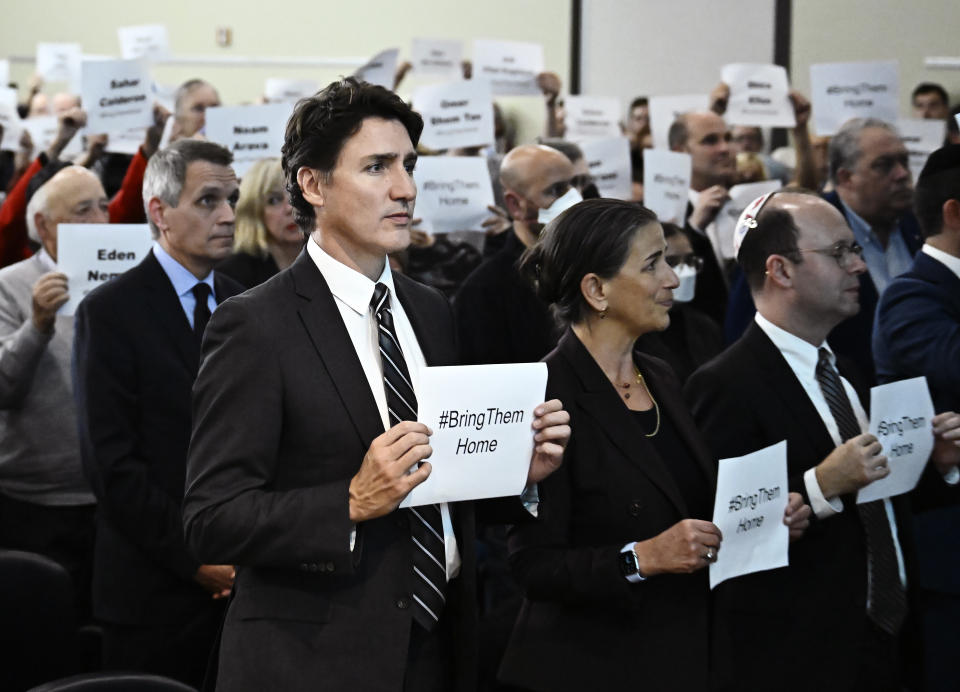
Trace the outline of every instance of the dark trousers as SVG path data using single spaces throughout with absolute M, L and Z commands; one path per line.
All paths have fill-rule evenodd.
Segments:
M 187 622 L 176 624 L 131 625 L 112 623 L 103 623 L 103 661 L 105 670 L 128 670 L 161 675 L 175 679 L 199 689 L 203 682 L 210 655 L 224 615 L 224 600 L 211 601 L 210 606 L 203 609 Z
M 898 639 L 885 632 L 868 620 L 865 626 L 863 638 L 858 648 L 858 672 L 856 684 L 854 688 L 855 692 L 900 692 L 903 688 Z
M 89 620 L 91 611 L 91 586 L 92 562 L 95 528 L 95 505 L 63 506 L 34 504 L 0 494 L 0 548 L 37 553 L 60 563 L 69 573 L 75 587 L 75 605 L 78 619 L 81 623 Z

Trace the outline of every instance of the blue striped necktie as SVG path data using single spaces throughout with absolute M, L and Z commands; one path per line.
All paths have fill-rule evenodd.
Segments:
M 446 582 L 445 547 L 440 509 L 439 505 L 433 504 L 408 509 L 411 536 L 414 578 L 412 595 L 413 601 L 413 618 L 429 632 L 435 627 L 440 618 L 445 601 Z M 378 338 L 390 427 L 402 421 L 417 419 L 417 402 L 394 325 L 388 286 L 377 282 L 371 303 L 378 325 Z

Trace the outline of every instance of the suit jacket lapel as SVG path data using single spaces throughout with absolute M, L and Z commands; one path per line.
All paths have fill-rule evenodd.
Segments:
M 366 377 L 329 287 L 308 253 L 303 252 L 289 269 L 296 294 L 301 298 L 298 311 L 304 326 L 336 389 L 365 447 L 376 437 L 384 432 L 383 423 L 373 395 L 369 388 Z
M 448 345 L 440 342 L 435 332 L 431 333 L 431 318 L 424 306 L 414 299 L 412 295 L 410 281 L 402 275 L 394 273 L 394 284 L 397 296 L 412 327 L 425 360 L 427 366 L 454 364 L 454 354 L 449 352 Z
M 584 391 L 577 397 L 579 408 L 589 415 L 627 459 L 644 473 L 664 494 L 677 509 L 681 516 L 688 516 L 688 510 L 675 481 L 651 442 L 636 432 L 636 424 L 629 411 L 620 400 L 609 381 L 588 351 L 571 331 L 567 329 L 558 346 L 561 354 L 571 362 L 573 371 L 578 375 Z
M 151 250 L 138 267 L 143 273 L 148 307 L 153 318 L 163 326 L 163 330 L 169 335 L 185 364 L 195 373 L 198 367 L 200 352 L 199 345 L 172 283 Z

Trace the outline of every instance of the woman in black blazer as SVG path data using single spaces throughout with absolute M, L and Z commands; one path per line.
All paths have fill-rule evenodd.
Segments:
M 665 362 L 633 351 L 640 334 L 666 329 L 677 277 L 665 261 L 664 233 L 654 214 L 639 205 L 606 198 L 582 202 L 555 219 L 524 259 L 524 269 L 536 278 L 538 292 L 568 327 L 557 348 L 547 356 L 549 397 L 561 399 L 570 414 L 573 433 L 560 470 L 540 484 L 539 520 L 510 531 L 511 564 L 526 596 L 499 673 L 502 681 L 530 690 L 707 690 L 709 591 L 706 567 L 715 559 L 723 538 L 711 521 L 716 467 L 684 403 L 676 377 Z M 798 495 L 792 496 L 786 519 L 793 533 L 803 532 L 809 512 Z

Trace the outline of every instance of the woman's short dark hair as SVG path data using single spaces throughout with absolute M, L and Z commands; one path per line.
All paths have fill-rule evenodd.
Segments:
M 299 101 L 287 124 L 282 152 L 282 167 L 296 222 L 306 235 L 314 230 L 315 216 L 313 208 L 304 198 L 297 180 L 297 171 L 304 166 L 316 169 L 327 177 L 331 175 L 345 142 L 360 130 L 364 119 L 373 117 L 399 121 L 407 131 L 413 145 L 417 146 L 423 127 L 423 119 L 398 96 L 385 88 L 349 77 L 331 83 L 317 94 Z
M 525 253 L 520 262 L 521 271 L 534 281 L 538 298 L 551 305 L 555 317 L 563 326 L 584 321 L 589 308 L 580 288 L 581 280 L 586 274 L 594 273 L 606 280 L 615 276 L 627 260 L 635 234 L 640 228 L 659 222 L 654 212 L 636 203 L 606 198 L 584 200 L 565 211 L 545 228 L 538 242 Z

